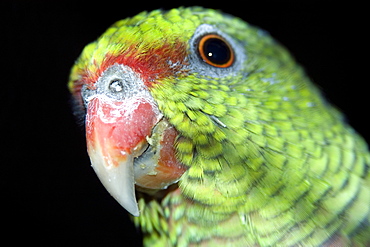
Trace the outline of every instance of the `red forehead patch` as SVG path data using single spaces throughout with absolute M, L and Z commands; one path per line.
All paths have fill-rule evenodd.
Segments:
M 176 42 L 172 44 L 165 43 L 161 46 L 157 48 L 149 48 L 144 53 L 133 46 L 123 49 L 119 55 L 112 55 L 111 53 L 107 53 L 104 58 L 102 64 L 98 66 L 98 70 L 94 73 L 88 72 L 84 74 L 84 84 L 93 85 L 107 68 L 115 64 L 122 64 L 128 66 L 137 73 L 140 74 L 146 86 L 150 87 L 159 80 L 166 77 L 177 75 L 177 74 L 186 72 L 186 67 L 187 63 L 186 60 L 187 52 L 186 45 L 182 42 Z

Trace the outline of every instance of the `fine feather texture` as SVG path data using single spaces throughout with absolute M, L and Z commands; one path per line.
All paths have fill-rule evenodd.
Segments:
M 145 236 L 144 243 L 150 246 L 329 246 L 365 246 L 369 243 L 370 191 L 369 169 L 370 157 L 366 143 L 345 123 L 341 114 L 326 101 L 286 50 L 264 32 L 236 18 L 215 11 L 196 7 L 174 9 L 167 12 L 157 10 L 120 21 L 111 27 L 96 41 L 87 46 L 72 70 L 69 87 L 76 100 L 82 105 L 81 87 L 85 85 L 93 90 L 96 82 L 107 69 L 115 64 L 124 64 L 140 75 L 163 115 L 179 134 L 175 140 L 176 159 L 188 168 L 177 183 L 151 196 L 139 192 L 139 207 L 142 214 L 133 220 L 142 230 Z M 236 61 L 227 69 L 210 66 L 200 59 L 196 48 L 198 37 L 210 33 L 214 33 L 223 37 L 234 49 Z

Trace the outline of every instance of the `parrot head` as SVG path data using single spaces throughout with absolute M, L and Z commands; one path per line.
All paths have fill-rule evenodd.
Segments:
M 277 56 L 276 60 L 282 63 L 286 60 L 281 50 L 267 49 L 273 42 L 265 33 L 251 27 L 237 18 L 221 14 L 217 11 L 200 8 L 181 8 L 165 12 L 158 10 L 149 13 L 144 12 L 134 17 L 118 21 L 94 42 L 86 46 L 73 68 L 70 76 L 69 87 L 77 105 L 84 112 L 88 154 L 91 160 L 92 166 L 103 184 L 113 197 L 134 216 L 139 216 L 139 211 L 135 196 L 135 189 L 146 191 L 162 190 L 179 181 L 183 174 L 191 172 L 194 176 L 200 178 L 208 171 L 220 170 L 220 163 L 217 159 L 225 149 L 223 142 L 231 146 L 246 136 L 246 131 L 242 123 L 246 120 L 236 111 L 228 111 L 228 106 L 245 108 L 245 97 L 232 96 L 233 86 L 238 88 L 238 82 L 254 70 L 264 70 L 263 63 L 273 63 L 272 55 Z M 265 60 L 256 60 L 253 55 L 265 53 Z M 252 79 L 249 87 L 245 89 L 245 94 L 254 90 Z M 249 31 L 252 37 L 260 38 L 245 41 L 245 36 Z M 254 116 L 253 103 L 247 112 Z M 202 158 L 209 160 L 203 165 Z M 230 155 L 236 153 L 230 150 Z
M 192 14 L 196 9 L 169 10 L 165 15 L 158 15 L 159 11 L 145 12 L 135 17 L 119 21 L 111 27 L 96 41 L 87 46 L 72 70 L 69 86 L 76 102 L 85 114 L 85 122 L 87 146 L 92 166 L 105 187 L 118 202 L 133 215 L 138 216 L 139 212 L 135 196 L 135 188 L 153 190 L 165 189 L 170 185 L 176 183 L 187 169 L 186 165 L 178 159 L 176 146 L 181 136 L 185 138 L 204 139 L 204 133 L 200 128 L 215 128 L 211 125 L 222 125 L 215 115 L 207 109 L 202 109 L 203 103 L 194 101 L 186 105 L 186 98 L 197 98 L 192 91 L 192 84 L 197 85 L 200 78 L 215 77 L 219 78 L 234 74 L 241 66 L 244 56 L 243 48 L 227 34 L 211 24 L 202 23 L 203 16 Z M 198 122 L 192 114 L 203 111 L 204 119 Z M 171 101 L 165 100 L 172 97 Z

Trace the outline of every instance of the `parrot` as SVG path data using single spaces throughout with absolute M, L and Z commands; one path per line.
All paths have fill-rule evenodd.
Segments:
M 143 233 L 143 246 L 370 246 L 370 154 L 366 141 L 347 122 L 343 113 L 329 102 L 289 51 L 266 31 L 224 11 L 194 6 L 144 11 L 135 16 L 117 21 L 98 38 L 84 48 L 72 67 L 68 83 L 76 116 L 83 120 L 86 137 L 86 148 L 93 169 L 108 192 L 129 214 L 135 225 Z

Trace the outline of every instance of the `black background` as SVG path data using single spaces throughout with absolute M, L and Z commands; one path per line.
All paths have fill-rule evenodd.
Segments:
M 0 234 L 2 241 L 13 244 L 24 243 L 54 246 L 140 246 L 141 236 L 129 219 L 126 212 L 108 194 L 98 180 L 90 166 L 82 128 L 76 124 L 69 105 L 69 94 L 66 86 L 70 68 L 84 46 L 95 39 L 110 25 L 114 22 L 142 11 L 160 8 L 168 9 L 182 5 L 188 6 L 197 5 L 219 9 L 237 16 L 268 31 L 294 54 L 298 62 L 305 67 L 309 75 L 322 89 L 328 98 L 346 114 L 351 125 L 369 141 L 368 101 L 369 63 L 368 44 L 365 6 L 355 2 L 303 1 L 219 1 L 178 2 L 150 1 L 123 1 L 119 2 L 101 1 L 78 2 L 60 1 L 1 1 L 0 58 L 1 63 L 0 92 L 1 157 L 0 161 L 1 217 L 2 229 Z

